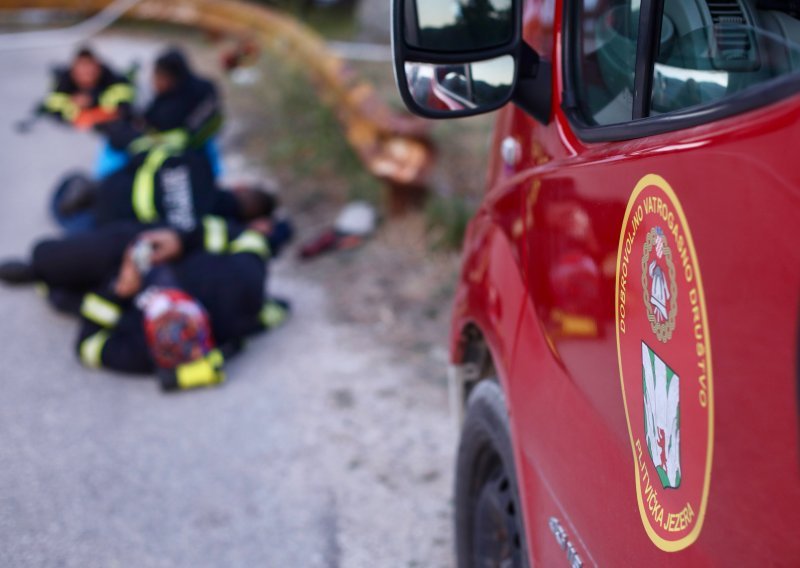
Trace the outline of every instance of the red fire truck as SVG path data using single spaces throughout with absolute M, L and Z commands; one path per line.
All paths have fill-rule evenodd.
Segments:
M 469 227 L 454 310 L 451 347 L 453 399 L 463 415 L 455 488 L 458 566 L 800 566 L 800 443 L 798 424 L 798 334 L 800 283 L 800 78 L 800 3 L 786 0 L 394 0 L 393 38 L 398 86 L 410 110 L 430 118 L 455 118 L 499 109 L 485 199 Z M 415 81 L 439 77 L 446 68 L 448 104 Z

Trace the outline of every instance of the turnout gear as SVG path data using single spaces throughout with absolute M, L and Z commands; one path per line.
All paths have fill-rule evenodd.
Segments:
M 118 270 L 128 246 L 142 233 L 164 225 L 146 225 L 131 221 L 110 223 L 91 232 L 70 235 L 60 238 L 42 240 L 34 246 L 30 263 L 35 279 L 48 285 L 52 290 L 57 289 L 82 293 L 101 285 Z M 215 216 L 205 216 L 192 231 L 178 231 L 184 256 L 202 250 L 212 254 L 219 254 L 235 252 L 251 252 L 264 260 L 272 258 L 272 251 L 268 240 L 264 240 L 259 233 L 246 229 L 238 223 Z M 13 261 L 8 265 L 28 263 Z
M 156 70 L 161 69 L 171 75 L 173 84 L 169 89 L 157 94 L 141 116 L 142 124 L 131 121 L 116 121 L 105 126 L 103 130 L 113 148 L 126 151 L 132 155 L 149 152 L 155 148 L 165 146 L 173 150 L 204 148 L 210 154 L 208 145 L 221 128 L 223 121 L 222 105 L 217 90 L 212 82 L 196 75 L 192 72 L 184 56 L 178 50 L 170 50 L 156 61 Z
M 212 210 L 217 189 L 209 161 L 204 152 L 195 150 L 180 152 L 161 146 L 145 154 L 137 157 L 124 167 L 103 180 L 96 191 L 91 209 L 97 226 L 102 226 L 119 221 L 136 221 L 143 224 L 165 224 L 182 231 L 190 231 L 196 228 L 198 219 Z
M 196 221 L 195 217 L 210 213 L 235 220 L 247 221 L 234 191 L 220 190 L 211 174 L 212 166 L 204 152 L 193 150 L 182 152 L 174 151 L 167 147 L 159 147 L 148 154 L 136 157 L 100 181 L 92 180 L 84 173 L 73 173 L 66 176 L 55 189 L 50 209 L 56 221 L 69 233 L 82 232 L 121 220 L 134 220 L 144 224 L 165 222 L 183 230 L 191 229 Z M 262 216 L 269 216 L 274 207 L 264 209 Z
M 181 129 L 186 133 L 187 141 L 191 147 L 200 147 L 217 133 L 222 123 L 222 115 L 217 91 L 213 83 L 194 74 L 182 52 L 172 48 L 156 60 L 156 69 L 170 74 L 175 82 L 173 88 L 157 95 L 143 115 L 149 127 L 163 133 Z
M 105 65 L 100 64 L 100 74 L 96 86 L 88 90 L 81 89 L 72 78 L 69 68 L 56 70 L 53 88 L 40 105 L 39 112 L 49 115 L 61 121 L 82 126 L 92 126 L 94 122 L 103 122 L 116 117 L 121 118 L 129 117 L 135 97 L 135 89 L 128 79 L 116 73 Z M 75 95 L 87 95 L 91 103 L 85 108 L 81 108 L 75 101 Z M 84 121 L 80 121 L 83 113 L 87 113 Z
M 272 328 L 285 318 L 289 307 L 277 301 L 264 302 L 264 286 L 269 249 L 265 238 L 256 232 L 218 218 L 206 217 L 196 230 L 182 235 L 184 256 L 166 267 L 170 277 L 154 280 L 135 300 L 116 297 L 111 286 L 106 284 L 82 296 L 80 302 L 81 327 L 77 348 L 81 360 L 87 365 L 131 373 L 158 373 L 163 389 L 189 388 L 218 384 L 224 380 L 222 362 L 240 351 L 247 336 Z M 172 304 L 190 305 L 194 301 L 204 309 L 210 324 L 210 332 L 205 336 L 198 318 L 175 316 Z M 169 368 L 181 357 L 170 359 L 164 353 L 191 353 L 198 356 Z M 129 245 L 129 240 L 117 252 L 120 259 Z M 158 310 L 171 313 L 172 317 L 160 319 Z M 189 307 L 182 315 L 192 313 Z
M 55 290 L 81 295 L 87 291 L 101 286 L 118 270 L 127 247 L 139 234 L 151 227 L 132 222 L 118 222 L 100 228 L 91 232 L 77 234 L 55 239 L 48 239 L 41 241 L 34 246 L 31 258 L 31 265 L 37 280 L 49 286 L 51 296 Z

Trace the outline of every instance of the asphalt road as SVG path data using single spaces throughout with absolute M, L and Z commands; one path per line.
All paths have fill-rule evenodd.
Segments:
M 389 347 L 377 345 L 367 330 L 332 323 L 323 286 L 303 279 L 290 261 L 277 264 L 274 289 L 294 303 L 295 316 L 284 328 L 252 342 L 248 351 L 229 366 L 230 383 L 218 389 L 164 396 L 150 379 L 128 379 L 82 368 L 71 351 L 77 324 L 50 311 L 32 289 L 0 288 L 0 567 L 135 567 L 338 567 L 450 566 L 451 562 L 450 494 L 453 435 L 446 409 L 446 392 L 415 375 Z M 46 198 L 57 179 L 69 169 L 85 168 L 93 159 L 98 143 L 92 136 L 41 123 L 29 136 L 16 135 L 11 126 L 47 88 L 46 67 L 70 53 L 68 49 L 0 53 L 0 257 L 24 255 L 36 238 L 57 232 L 46 214 Z M 120 62 L 149 57 L 159 45 L 113 36 L 100 42 L 101 49 Z

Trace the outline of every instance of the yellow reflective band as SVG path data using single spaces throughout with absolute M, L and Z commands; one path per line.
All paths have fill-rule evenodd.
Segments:
M 222 218 L 214 216 L 207 216 L 203 218 L 204 232 L 204 241 L 206 251 L 215 254 L 221 254 L 226 250 L 228 243 L 227 225 Z
M 260 313 L 260 321 L 265 328 L 269 329 L 277 327 L 286 320 L 287 312 L 285 307 L 273 302 L 266 302 L 264 305 Z
M 101 95 L 99 99 L 100 107 L 106 110 L 113 110 L 123 103 L 129 103 L 133 102 L 135 94 L 133 87 L 129 84 L 123 83 L 117 83 L 105 90 Z
M 66 120 L 74 120 L 79 113 L 79 108 L 74 103 L 69 95 L 65 93 L 55 92 L 47 96 L 44 103 L 44 108 L 50 112 L 60 113 Z
M 117 324 L 121 316 L 121 311 L 120 307 L 106 299 L 94 293 L 89 293 L 84 296 L 81 307 L 81 315 L 87 319 L 99 325 L 106 327 L 112 327 Z
M 63 93 L 54 92 L 47 96 L 44 102 L 44 105 L 47 110 L 54 111 L 60 111 L 64 108 L 67 103 L 71 102 L 69 96 Z
M 176 370 L 176 375 L 179 388 L 184 389 L 188 389 L 215 385 L 224 382 L 225 375 L 221 368 L 224 361 L 222 354 L 218 350 L 214 350 L 204 358 L 199 360 L 181 365 Z
M 186 131 L 180 127 L 172 130 L 147 134 L 133 141 L 128 147 L 128 153 L 137 154 L 149 151 L 157 146 L 161 146 L 173 151 L 180 151 L 186 148 L 189 141 L 189 137 Z
M 206 361 L 207 360 L 214 366 L 219 369 L 221 368 L 224 363 L 224 357 L 221 351 L 217 349 L 213 349 L 206 357 Z
M 157 135 L 158 143 L 166 146 L 173 150 L 184 150 L 188 144 L 189 140 L 188 133 L 182 127 L 168 131 L 162 132 Z
M 136 139 L 128 145 L 128 149 L 129 153 L 134 154 L 139 154 L 151 150 L 155 145 L 156 141 L 154 137 L 150 135 L 145 135 Z
M 195 149 L 202 146 L 211 138 L 218 133 L 222 126 L 223 120 L 222 115 L 216 112 L 215 115 L 206 122 L 205 125 L 196 132 L 194 134 L 189 141 Z
M 159 219 L 155 203 L 155 177 L 158 170 L 171 155 L 170 151 L 162 146 L 151 151 L 137 171 L 134 180 L 132 195 L 133 208 L 137 219 L 143 223 L 152 223 Z
M 257 232 L 252 230 L 247 230 L 232 242 L 230 248 L 230 253 L 234 254 L 241 253 L 253 253 L 265 258 L 269 255 L 269 246 L 264 236 Z
M 80 357 L 82 362 L 86 365 L 93 368 L 100 368 L 102 364 L 102 351 L 110 336 L 106 330 L 101 330 L 83 341 L 80 346 Z

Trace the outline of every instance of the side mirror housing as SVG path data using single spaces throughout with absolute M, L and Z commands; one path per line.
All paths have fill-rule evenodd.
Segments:
M 496 110 L 512 100 L 542 122 L 548 122 L 550 113 L 550 68 L 522 39 L 522 0 L 393 0 L 393 17 L 392 34 L 396 80 L 405 105 L 414 113 L 429 118 L 452 118 L 476 115 Z

